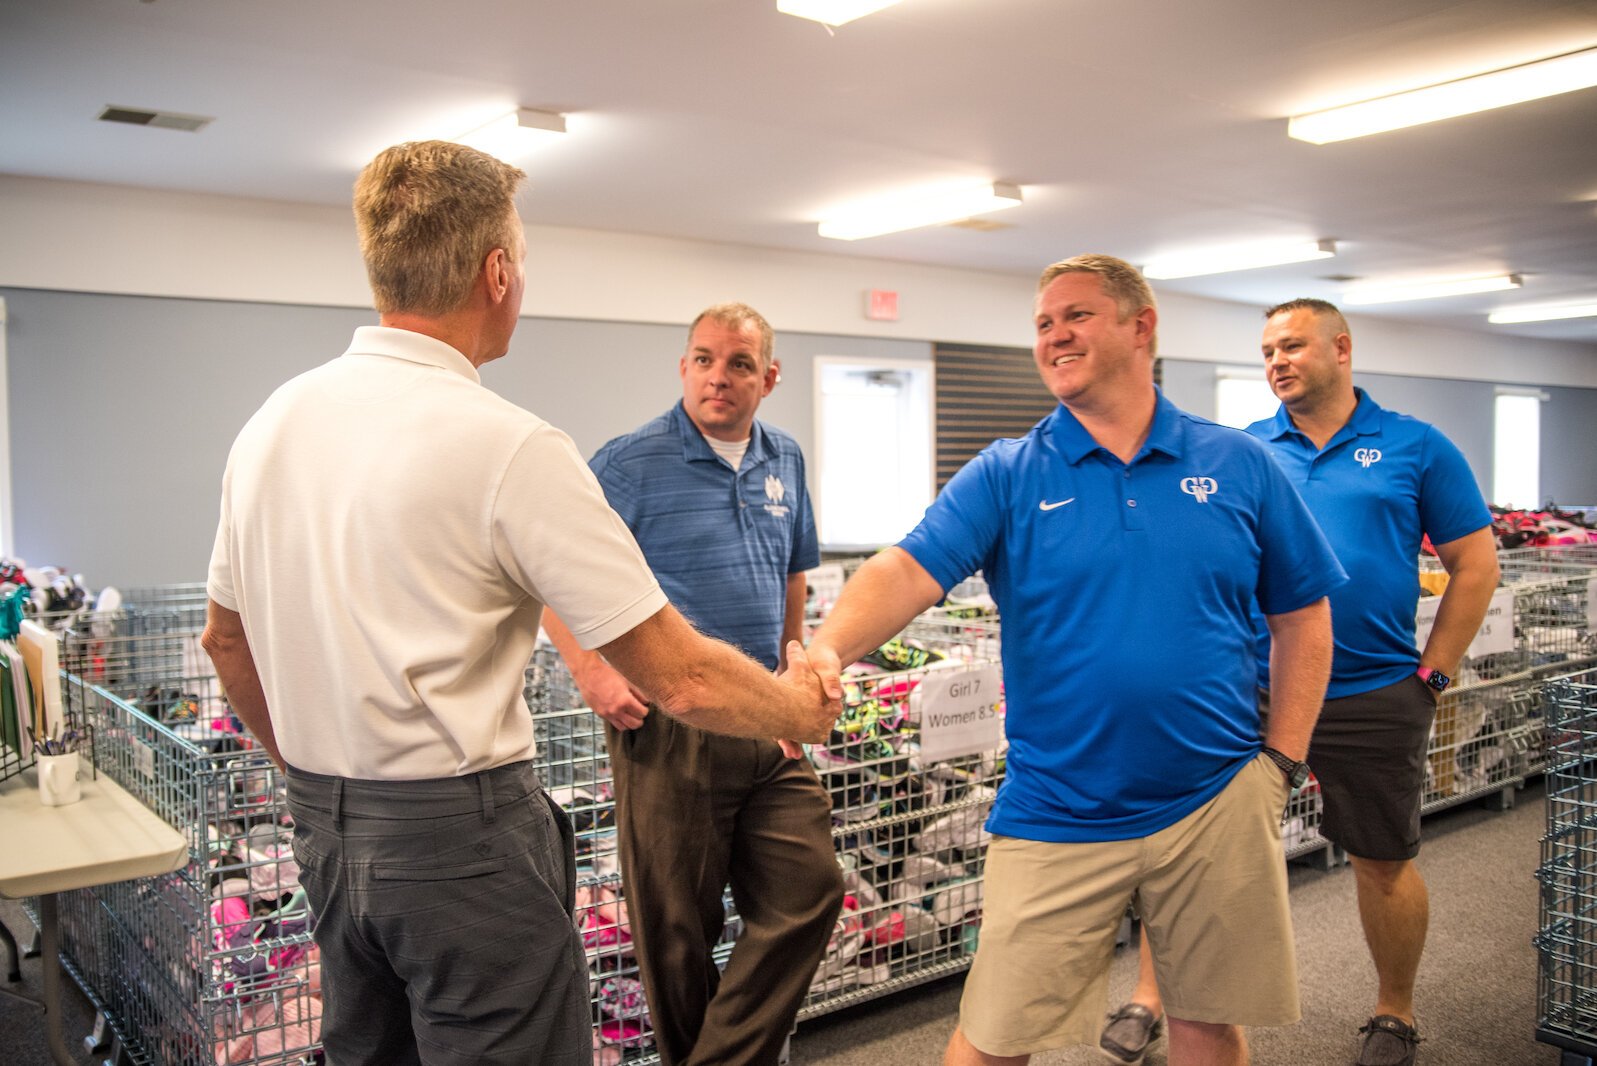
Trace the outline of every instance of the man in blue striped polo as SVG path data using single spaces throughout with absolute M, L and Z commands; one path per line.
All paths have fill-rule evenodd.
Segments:
M 616 791 L 619 850 L 633 937 L 661 1059 L 667 1066 L 775 1064 L 825 948 L 842 901 L 842 881 L 831 838 L 829 796 L 799 748 L 784 740 L 750 740 L 711 735 L 654 712 L 627 680 L 595 653 L 583 652 L 546 613 L 545 623 L 589 706 L 604 720 Z M 820 560 L 802 453 L 792 436 L 755 419 L 758 406 L 780 380 L 771 327 L 754 308 L 732 302 L 708 308 L 693 321 L 679 367 L 684 397 L 671 410 L 601 448 L 590 462 L 608 500 L 633 533 L 670 600 L 700 631 L 734 645 L 774 670 L 789 640 L 801 637 L 806 571 Z M 729 882 L 745 930 L 722 974 L 711 955 L 724 924 L 723 891 Z

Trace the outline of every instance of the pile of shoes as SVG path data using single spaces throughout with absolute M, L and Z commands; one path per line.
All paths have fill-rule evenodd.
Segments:
M 1545 509 L 1538 511 L 1492 508 L 1493 520 L 1492 527 L 1500 548 L 1504 550 L 1525 547 L 1597 543 L 1597 524 L 1589 511 L 1560 509 L 1550 501 Z
M 90 613 L 116 611 L 121 605 L 121 595 L 116 589 L 108 587 L 97 594 L 90 590 L 81 573 L 72 573 L 58 566 L 32 567 L 20 558 L 0 559 L 0 597 L 19 589 L 27 589 L 24 612 L 52 630 L 67 628 Z

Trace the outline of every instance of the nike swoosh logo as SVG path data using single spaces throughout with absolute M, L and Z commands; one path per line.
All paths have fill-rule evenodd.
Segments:
M 1042 501 L 1038 504 L 1041 511 L 1050 511 L 1074 502 L 1075 496 L 1061 501 L 1053 503 Z

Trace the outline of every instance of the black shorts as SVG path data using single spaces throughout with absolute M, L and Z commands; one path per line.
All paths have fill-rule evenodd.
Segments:
M 1436 694 L 1414 674 L 1393 684 L 1364 693 L 1326 701 L 1311 740 L 1307 761 L 1318 782 L 1324 804 L 1320 834 L 1355 857 L 1395 861 L 1415 858 L 1420 848 L 1420 813 L 1428 743 L 1437 705 Z

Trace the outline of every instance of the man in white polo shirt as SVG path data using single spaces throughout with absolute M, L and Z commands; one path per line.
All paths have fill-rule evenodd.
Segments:
M 481 387 L 477 368 L 507 352 L 524 288 L 525 241 L 513 200 L 523 172 L 453 142 L 419 142 L 386 149 L 360 175 L 354 209 L 381 325 L 359 328 L 344 355 L 281 386 L 241 431 L 228 460 L 208 587 L 211 602 L 204 644 L 241 719 L 287 774 L 295 849 L 316 922 L 324 975 L 323 1041 L 331 1062 L 352 1064 L 585 1063 L 591 1060 L 586 962 L 571 919 L 575 884 L 570 825 L 532 773 L 533 727 L 521 691 L 544 603 L 556 608 L 583 647 L 599 649 L 663 710 L 701 728 L 738 735 L 822 740 L 839 706 L 821 687 L 796 643 L 779 678 L 726 645 L 700 636 L 671 606 L 566 434 Z

